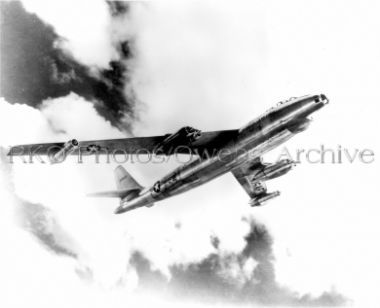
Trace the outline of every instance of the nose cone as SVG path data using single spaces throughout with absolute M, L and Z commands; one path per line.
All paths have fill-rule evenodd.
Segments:
M 318 94 L 320 95 L 315 95 L 312 99 L 312 100 L 307 103 L 308 105 L 308 115 L 322 108 L 329 103 L 329 99 L 327 98 L 325 94 Z
M 325 94 L 321 94 L 319 95 L 320 101 L 323 105 L 325 105 L 329 103 L 329 99 L 327 98 Z

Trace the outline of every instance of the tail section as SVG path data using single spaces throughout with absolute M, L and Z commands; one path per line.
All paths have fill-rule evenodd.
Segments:
M 117 187 L 117 190 L 113 191 L 108 191 L 89 194 L 88 196 L 95 197 L 107 197 L 124 199 L 128 196 L 132 196 L 138 195 L 143 188 L 120 164 L 114 171 L 114 174 Z
M 136 190 L 134 189 L 140 190 L 143 188 L 120 164 L 114 171 L 115 180 L 117 185 L 117 189 L 120 190 Z

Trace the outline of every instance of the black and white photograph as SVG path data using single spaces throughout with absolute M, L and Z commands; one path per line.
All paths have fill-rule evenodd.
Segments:
M 128 1 L 96 0 L 0 0 L 0 246 L 0 308 L 36 307 L 41 308 L 171 307 L 175 308 L 242 307 L 378 307 L 380 303 L 380 199 L 379 195 L 380 55 L 380 2 L 373 0 L 172 0 Z

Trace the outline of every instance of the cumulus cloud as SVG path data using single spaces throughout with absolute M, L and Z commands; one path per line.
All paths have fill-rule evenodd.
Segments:
M 138 287 L 145 290 L 157 290 L 173 300 L 179 300 L 183 301 L 196 299 L 203 302 L 210 303 L 258 304 L 265 305 L 300 306 L 304 307 L 341 306 L 347 303 L 347 299 L 335 291 L 325 292 L 318 297 L 314 297 L 308 294 L 302 295 L 292 291 L 278 284 L 275 278 L 274 257 L 272 250 L 272 238 L 264 226 L 255 222 L 251 219 L 243 219 L 250 227 L 250 231 L 245 237 L 245 245 L 241 251 L 232 253 L 223 252 L 217 249 L 198 263 L 177 264 L 170 266 L 170 278 L 166 277 L 152 267 L 149 260 L 144 257 L 140 252 L 135 252 L 132 257 L 130 263 L 137 271 L 139 280 Z
M 317 148 L 321 143 L 330 145 L 345 144 L 378 150 L 376 131 L 379 95 L 376 84 L 376 75 L 380 71 L 376 53 L 379 49 L 378 20 L 374 10 L 378 5 L 367 1 L 350 3 L 338 0 L 333 8 L 328 1 L 319 1 L 310 6 L 301 1 L 294 0 L 285 3 L 252 1 L 235 4 L 217 2 L 151 3 L 147 6 L 131 7 L 130 17 L 131 29 L 137 33 L 134 43 L 135 53 L 132 81 L 139 98 L 146 104 L 146 112 L 137 128 L 142 133 L 171 132 L 185 123 L 204 130 L 240 127 L 280 100 L 289 97 L 324 91 L 332 103 L 315 116 L 315 120 L 309 130 L 286 143 L 289 150 Z M 355 299 L 364 306 L 380 302 L 375 287 L 378 283 L 379 271 L 374 275 L 367 275 L 378 267 L 379 250 L 372 245 L 379 231 L 375 218 L 378 214 L 376 186 L 378 176 L 373 165 L 313 165 L 303 164 L 292 173 L 268 183 L 268 189 L 279 189 L 283 195 L 262 208 L 251 210 L 246 207 L 247 198 L 234 181 L 227 175 L 182 197 L 166 201 L 166 215 L 173 216 L 175 211 L 185 213 L 198 223 L 203 221 L 201 214 L 195 215 L 198 205 L 202 206 L 203 215 L 213 217 L 209 223 L 222 234 L 221 238 L 235 239 L 228 231 L 234 232 L 239 224 L 229 218 L 234 214 L 226 210 L 232 203 L 236 212 L 243 213 L 252 212 L 259 221 L 265 222 L 274 239 L 273 251 L 276 257 L 275 270 L 278 281 L 296 291 L 316 296 L 333 287 Z M 264 158 L 268 161 L 279 158 L 275 151 Z M 365 282 L 366 288 L 357 288 L 357 281 Z M 361 22 L 347 23 L 348 19 Z
M 280 11 L 274 4 L 246 6 L 162 3 L 136 4 L 128 8 L 108 3 L 116 38 L 133 36 L 133 41 L 119 41 L 105 57 L 123 59 L 105 66 L 103 59 L 92 59 L 92 64 L 81 62 L 81 45 L 60 44 L 60 40 L 70 41 L 70 33 L 46 24 L 34 15 L 25 13 L 19 4 L 2 4 L 2 11 L 20 22 L 19 32 L 2 31 L 9 42 L 6 61 L 2 61 L 2 84 L 8 85 L 0 91 L 11 104 L 0 103 L 0 142 L 4 144 L 65 140 L 73 136 L 88 138 L 120 136 L 126 122 L 139 134 L 169 133 L 188 123 L 204 130 L 238 127 L 278 100 L 290 96 L 328 89 L 342 105 L 340 109 L 331 105 L 330 120 L 317 119 L 314 130 L 297 139 L 300 146 L 342 136 L 340 130 L 333 130 L 342 110 L 352 110 L 345 126 L 352 129 L 346 138 L 377 139 L 367 132 L 375 132 L 376 118 L 365 123 L 366 133 L 359 134 L 356 126 L 351 125 L 357 114 L 357 104 L 349 104 L 353 97 L 372 102 L 376 86 L 370 82 L 366 93 L 354 85 L 347 91 L 347 86 L 360 84 L 361 67 L 348 65 L 358 50 L 354 42 L 359 41 L 375 53 L 377 49 L 372 15 L 357 29 L 357 24 L 347 25 L 352 36 L 342 36 L 343 30 L 336 26 L 336 14 L 344 11 L 351 20 L 356 20 L 357 12 L 366 16 L 369 10 L 342 5 L 335 8 L 322 1 L 322 6 L 307 8 L 298 3 L 291 12 L 284 6 Z M 13 219 L 2 219 L 3 234 L 13 234 L 3 242 L 10 246 L 20 243 L 5 259 L 7 264 L 12 264 L 12 253 L 17 254 L 22 270 L 34 277 L 42 274 L 41 285 L 50 285 L 49 274 L 43 266 L 30 271 L 31 264 L 21 257 L 33 250 L 32 261 L 42 260 L 48 264 L 46 268 L 64 281 L 53 285 L 58 290 L 64 286 L 83 303 L 92 298 L 92 306 L 129 301 L 123 291 L 151 285 L 185 294 L 188 287 L 192 293 L 201 292 L 196 285 L 209 286 L 208 280 L 215 284 L 207 301 L 217 301 L 221 292 L 229 295 L 259 302 L 295 305 L 332 305 L 344 302 L 339 292 L 329 291 L 334 285 L 345 294 L 355 294 L 368 306 L 376 302 L 376 293 L 357 287 L 357 281 L 374 291 L 379 275 L 367 275 L 376 271 L 379 253 L 372 248 L 377 236 L 375 201 L 376 181 L 360 185 L 355 179 L 339 186 L 342 175 L 349 180 L 354 173 L 363 179 L 373 176 L 375 168 L 345 169 L 302 166 L 295 175 L 270 183 L 284 191 L 283 196 L 266 207 L 254 210 L 255 218 L 264 222 L 273 238 L 265 236 L 253 241 L 260 249 L 249 251 L 249 225 L 240 218 L 253 211 L 247 207 L 247 197 L 232 177 L 227 176 L 189 193 L 164 202 L 150 209 L 142 209 L 121 217 L 113 217 L 112 212 L 118 200 L 87 200 L 84 193 L 113 187 L 112 165 L 70 165 L 70 161 L 59 166 L 14 165 L 13 174 L 17 197 L 27 201 L 26 216 L 34 241 L 12 225 Z M 175 166 L 125 164 L 140 182 L 148 185 Z M 124 100 L 125 91 L 132 88 L 140 101 L 141 122 L 134 122 L 134 102 Z M 51 250 L 78 258 L 53 258 L 40 248 L 41 244 Z M 20 286 L 13 280 L 6 288 L 25 291 L 33 282 L 27 280 Z M 12 194 L 1 191 L 2 204 L 12 206 Z M 23 274 L 15 275 L 3 265 L 5 277 L 23 278 Z M 336 74 L 348 68 L 355 69 L 355 74 Z M 316 13 L 324 18 L 324 23 L 314 23 Z M 372 61 L 373 74 L 378 73 L 377 61 Z M 28 33 L 27 28 L 34 29 L 27 38 L 16 33 Z M 98 61 L 99 69 L 87 68 Z M 302 177 L 309 183 L 300 188 Z M 29 218 L 28 209 L 38 215 Z M 12 209 L 1 217 L 11 217 Z M 371 115 L 377 115 L 376 108 L 371 108 Z M 42 298 L 46 289 L 36 293 Z M 83 280 L 91 284 L 83 289 Z M 316 61 L 322 56 L 326 63 Z M 365 210 L 357 209 L 359 203 Z M 298 15 L 298 9 L 306 14 Z
M 31 13 L 37 14 L 38 17 L 48 24 L 53 25 L 56 32 L 62 39 L 58 42 L 61 48 L 70 53 L 81 63 L 88 66 L 96 66 L 104 68 L 108 67 L 110 60 L 119 58 L 111 37 L 109 34 L 111 19 L 106 2 L 101 0 L 91 1 L 70 1 L 49 2 L 37 0 L 26 0 L 22 2 L 26 10 Z
M 74 237 L 79 244 L 86 247 L 83 242 L 88 244 L 92 237 L 87 237 L 87 231 L 83 233 L 79 232 L 82 222 L 76 222 L 71 219 L 77 215 L 83 219 L 91 215 L 91 211 L 86 213 L 84 204 L 90 204 L 90 208 L 96 209 L 91 201 L 86 198 L 84 184 L 86 178 L 74 163 L 68 168 L 62 165 L 54 168 L 40 164 L 24 164 L 21 159 L 14 159 L 13 171 L 11 177 L 14 181 L 12 188 L 22 200 L 28 200 L 29 203 L 20 202 L 24 225 L 28 228 L 45 243 L 50 241 L 53 235 L 64 239 L 63 233 L 67 233 L 67 238 Z M 104 136 L 121 136 L 120 132 L 102 119 L 96 112 L 91 103 L 87 102 L 83 99 L 74 95 L 59 99 L 57 105 L 51 100 L 51 107 L 44 107 L 42 112 L 24 105 L 12 105 L 4 101 L 1 102 L 0 106 L 4 112 L 1 113 L 1 130 L 2 134 L 0 139 L 3 145 L 8 143 L 6 139 L 8 130 L 15 130 L 19 134 L 12 134 L 13 143 L 33 142 L 46 137 L 48 142 L 58 138 L 69 139 L 70 127 L 83 127 L 83 117 L 91 116 L 94 126 L 87 131 L 87 138 L 98 132 Z M 68 206 L 75 201 L 83 203 L 81 207 Z M 74 114 L 69 123 L 61 120 L 67 118 L 70 114 Z M 67 185 L 67 179 L 71 178 L 72 185 Z M 70 230 L 62 233 L 63 229 Z M 79 129 L 74 133 L 79 134 Z M 56 113 L 53 118 L 54 109 Z M 97 123 L 102 123 L 98 127 Z
M 209 254 L 197 261 L 187 261 L 178 255 L 176 259 L 166 260 L 167 270 L 160 269 L 157 254 L 164 255 L 165 248 L 162 244 L 172 238 L 174 234 L 182 239 L 181 231 L 182 225 L 173 225 L 171 234 L 162 227 L 167 221 L 157 221 L 165 240 L 155 247 L 151 259 L 147 259 L 144 250 L 148 253 L 147 244 L 144 240 L 144 236 L 152 237 L 149 233 L 145 235 L 141 234 L 131 225 L 124 230 L 133 237 L 123 235 L 122 240 L 115 245 L 97 246 L 101 243 L 106 244 L 93 229 L 90 236 L 95 236 L 97 248 L 110 250 L 106 253 L 89 249 L 89 238 L 85 239 L 79 228 L 75 230 L 63 220 L 64 224 L 69 227 L 70 232 L 66 232 L 57 221 L 57 217 L 64 217 L 51 201 L 46 201 L 47 207 L 20 199 L 15 193 L 12 181 L 16 176 L 4 155 L 4 150 L 1 157 L 1 188 L 3 203 L 2 218 L 7 222 L 1 225 L 2 234 L 8 234 L 15 243 L 10 246 L 5 242 L 7 251 L 20 254 L 17 260 L 25 266 L 33 266 L 41 284 L 47 272 L 46 267 L 65 282 L 53 283 L 41 290 L 35 288 L 33 296 L 27 294 L 28 277 L 20 276 L 15 272 L 9 274 L 18 279 L 23 279 L 23 284 L 18 285 L 17 291 L 26 294 L 28 299 L 45 307 L 44 295 L 47 291 L 63 304 L 68 304 L 72 301 L 86 303 L 85 306 L 102 307 L 104 303 L 114 302 L 117 307 L 130 303 L 138 305 L 148 304 L 146 298 L 135 295 L 149 292 L 156 301 L 163 301 L 164 305 L 174 304 L 180 307 L 188 303 L 209 304 L 217 302 L 224 306 L 230 304 L 256 304 L 271 305 L 276 304 L 298 306 L 330 306 L 341 305 L 346 302 L 345 298 L 336 292 L 327 292 L 316 298 L 309 295 L 300 295 L 277 284 L 273 264 L 272 239 L 265 227 L 249 219 L 243 219 L 242 223 L 247 225 L 249 231 L 244 238 L 244 245 L 239 252 L 230 252 L 221 249 L 223 240 L 215 237 L 209 241 Z M 10 218 L 14 215 L 19 225 L 34 236 L 46 248 L 59 256 L 66 256 L 73 260 L 69 262 L 59 260 L 44 254 L 25 233 L 20 232 Z M 120 228 L 115 234 L 111 224 L 100 231 L 108 237 L 104 239 L 109 242 L 112 236 L 120 235 Z M 3 302 L 9 304 L 21 304 L 10 292 Z M 66 299 L 58 297 L 59 288 L 63 288 L 70 297 Z M 120 249 L 125 244 L 129 245 L 128 254 L 122 254 Z M 87 221 L 87 227 L 92 228 L 94 224 L 99 227 L 99 221 Z M 28 254 L 15 250 L 21 244 L 23 249 L 31 249 Z M 40 262 L 44 260 L 43 267 L 31 262 Z M 116 266 L 116 272 L 112 262 L 120 263 L 121 267 Z M 5 272 L 13 269 L 13 261 Z M 179 249 L 169 244 L 167 249 Z M 94 257 L 93 253 L 101 254 L 100 258 Z M 1 280 L 1 284 L 9 283 L 9 275 L 6 282 Z M 161 241 L 160 237 L 155 236 L 155 241 Z M 115 291 L 108 290 L 109 287 L 116 288 Z M 35 175 L 34 179 L 44 180 Z M 77 215 L 82 216 L 82 211 L 78 211 Z M 112 277 L 109 284 L 103 285 Z M 75 217 L 70 213 L 70 220 Z M 28 270 L 27 275 L 34 274 Z M 44 189 L 52 189 L 44 185 Z M 117 276 L 109 276 L 110 272 Z M 92 218 L 92 213 L 86 213 Z M 94 298 L 93 292 L 98 293 Z M 102 287 L 97 289 L 99 283 Z
M 131 82 L 137 96 L 147 107 L 141 119 L 142 123 L 136 128 L 143 132 L 175 130 L 185 124 L 198 126 L 202 129 L 220 129 L 235 128 L 241 125 L 262 108 L 260 100 L 260 79 L 267 60 L 265 28 L 261 26 L 265 23 L 265 8 L 256 2 L 251 5 L 221 5 L 211 1 L 204 4 L 200 2 L 170 2 L 152 2 L 147 5 L 140 3 L 131 7 L 127 20 L 133 40 L 134 60 L 131 66 Z M 240 114 L 236 109 L 245 110 L 246 118 Z M 223 118 L 223 124 L 218 120 Z M 171 121 L 162 121 L 167 118 Z
M 12 165 L 9 164 L 9 160 L 6 156 L 6 149 L 0 146 L 0 162 L 2 183 L 1 187 L 2 193 L 9 196 L 9 200 L 4 205 L 9 208 L 7 214 L 11 213 L 11 206 L 13 206 L 14 213 L 16 216 L 16 220 L 20 226 L 35 236 L 46 248 L 59 255 L 64 255 L 76 258 L 75 245 L 74 241 L 66 233 L 49 209 L 40 204 L 34 204 L 25 200 L 18 198 L 15 192 L 13 181 Z
M 2 188 L 11 200 L 6 201 L 10 213 L 16 213 L 21 226 L 35 237 L 40 244 L 56 254 L 73 259 L 70 269 L 84 285 L 89 283 L 102 286 L 102 290 L 114 287 L 131 291 L 144 290 L 146 286 L 155 286 L 155 290 L 166 289 L 165 294 L 173 299 L 172 294 L 181 294 L 189 300 L 206 303 L 224 301 L 237 304 L 243 298 L 246 303 L 264 303 L 273 300 L 273 295 L 285 300 L 298 302 L 299 296 L 278 287 L 274 278 L 273 257 L 271 249 L 272 241 L 266 229 L 241 220 L 238 213 L 228 215 L 236 229 L 227 236 L 216 222 L 224 222 L 215 216 L 212 222 L 202 210 L 203 221 L 193 215 L 169 218 L 159 208 L 140 211 L 120 218 L 111 213 L 116 204 L 113 200 L 96 200 L 85 198 L 84 193 L 96 186 L 97 179 L 92 179 L 96 173 L 102 180 L 112 184 L 112 166 L 100 166 L 94 169 L 95 165 L 81 166 L 69 161 L 58 166 L 46 166 L 39 164 L 24 164 L 19 161 L 12 165 L 12 172 L 3 156 L 2 166 L 7 169 L 3 174 Z M 4 131 L 10 122 L 18 126 L 23 118 L 24 125 L 17 130 L 22 134 L 23 130 L 31 132 L 30 138 L 38 138 L 39 134 L 44 135 L 45 131 L 30 131 L 29 127 L 44 127 L 55 138 L 81 132 L 83 138 L 90 137 L 100 129 L 109 136 L 120 133 L 97 115 L 92 105 L 76 95 L 70 95 L 64 98 L 46 101 L 40 111 L 24 105 L 11 105 L 4 101 L 0 104 L 6 112 L 2 113 Z M 85 116 L 91 119 L 92 126 L 88 131 L 82 129 L 82 120 Z M 208 294 L 203 294 L 204 287 L 210 282 L 216 286 Z M 265 290 L 273 292 L 262 300 L 259 294 Z M 314 298 L 304 297 L 303 303 L 314 302 Z M 110 293 L 105 297 L 109 300 L 115 300 L 115 294 Z M 340 299 L 339 295 L 327 293 L 329 297 Z M 193 223 L 197 219 L 197 233 Z M 84 300 L 88 293 L 79 296 Z M 192 244 L 197 241 L 197 250 Z M 141 304 L 145 301 L 140 299 L 136 301 Z M 211 217 L 214 209 L 209 208 Z M 86 228 L 82 227 L 86 220 Z
M 41 112 L 29 106 L 18 104 L 12 105 L 2 98 L 0 98 L 0 118 L 1 116 L 0 143 L 1 146 L 10 146 L 16 143 L 29 143 L 36 138 L 42 137 L 45 140 L 49 140 L 49 138 L 53 138 L 57 135 L 47 120 L 42 116 Z M 11 130 L 12 134 L 9 133 Z
M 124 134 L 116 128 L 112 126 L 111 122 L 103 120 L 96 110 L 92 103 L 74 93 L 70 93 L 69 95 L 54 99 L 43 100 L 40 108 L 41 114 L 55 130 L 63 132 L 67 135 L 77 138 L 81 140 L 86 139 L 122 138 Z M 83 125 L 86 123 L 90 123 L 90 125 Z
M 1 2 L 1 26 L 2 30 L 1 43 L 1 94 L 8 102 L 25 104 L 39 108 L 43 100 L 65 96 L 72 92 L 84 97 L 93 103 L 97 111 L 114 125 L 125 131 L 129 131 L 134 118 L 135 98 L 132 91 L 126 89 L 128 74 L 125 62 L 130 56 L 128 41 L 120 37 L 116 38 L 112 46 L 115 56 L 104 55 L 101 53 L 109 47 L 110 43 L 105 44 L 101 41 L 91 43 L 91 32 L 96 38 L 106 31 L 108 38 L 112 36 L 104 29 L 105 25 L 100 22 L 98 18 L 94 17 L 101 10 L 100 18 L 110 15 L 108 8 L 103 2 L 90 3 L 50 3 L 34 1 L 26 2 L 32 7 L 38 4 L 34 11 L 38 11 L 38 15 L 27 12 L 19 1 Z M 93 56 L 101 56 L 106 65 L 91 67 L 89 63 L 83 63 L 61 46 L 63 42 L 73 42 L 81 42 L 83 57 L 89 59 Z M 83 32 L 75 30 L 78 25 L 86 24 L 84 16 L 97 18 L 93 21 L 98 25 L 89 31 Z M 71 34 L 76 34 L 75 39 L 62 37 L 59 29 L 69 27 Z M 81 17 L 69 22 L 68 16 L 79 13 Z M 56 4 L 64 6 L 60 9 L 56 9 Z M 82 14 L 86 6 L 89 12 Z M 42 12 L 43 21 L 40 19 L 40 8 Z M 98 31 L 96 27 L 101 27 L 103 31 Z M 75 9 L 79 6 L 80 10 Z

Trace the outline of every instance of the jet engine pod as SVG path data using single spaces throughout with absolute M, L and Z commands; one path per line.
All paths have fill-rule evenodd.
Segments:
M 50 161 L 52 164 L 56 163 L 60 163 L 64 161 L 65 160 L 67 155 L 69 155 L 78 147 L 79 143 L 76 139 L 72 139 L 65 143 L 61 149 L 52 156 L 50 156 Z
M 271 164 L 267 164 L 259 171 L 255 174 L 255 178 L 256 182 L 258 180 L 262 181 L 271 179 L 276 178 L 285 174 L 288 172 L 296 165 L 295 162 L 289 159 L 285 159 L 281 160 L 276 163 Z
M 189 126 L 187 126 L 180 129 L 180 130 L 175 133 L 170 135 L 164 139 L 164 141 L 159 144 L 156 149 L 156 153 L 162 152 L 167 155 L 169 154 L 173 154 L 176 148 L 180 146 L 187 146 L 191 144 L 201 137 L 201 131 L 196 129 Z
M 267 193 L 263 195 L 253 198 L 250 200 L 249 205 L 252 207 L 261 206 L 265 204 L 269 200 L 279 196 L 280 194 L 279 190 L 274 192 L 270 193 Z
M 200 130 L 194 128 L 189 126 L 185 126 L 187 127 L 181 128 L 185 131 L 186 135 L 186 139 L 191 143 L 199 139 L 200 138 L 202 134 Z

